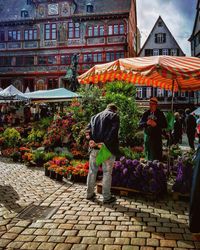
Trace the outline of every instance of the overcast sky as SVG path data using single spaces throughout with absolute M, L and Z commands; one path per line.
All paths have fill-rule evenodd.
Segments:
M 195 18 L 197 0 L 137 0 L 137 24 L 139 29 L 141 33 L 141 46 L 143 45 L 152 29 L 159 16 L 160 15 L 167 26 L 183 51 L 186 55 L 191 56 L 190 44 L 188 40 L 192 32 Z

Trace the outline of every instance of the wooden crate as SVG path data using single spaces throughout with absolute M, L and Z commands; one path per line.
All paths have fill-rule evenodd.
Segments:
M 172 192 L 172 199 L 176 201 L 189 201 L 190 197 L 190 194 L 188 193 L 184 194 L 179 192 L 174 192 L 176 191 Z
M 111 192 L 116 195 L 128 197 L 142 196 L 141 195 L 146 198 L 153 200 L 155 200 L 159 197 L 158 196 L 157 194 L 141 192 L 141 191 L 133 189 L 122 187 L 113 187 L 112 185 L 111 190 Z M 97 192 L 101 194 L 102 194 L 102 183 L 98 183 L 97 186 Z

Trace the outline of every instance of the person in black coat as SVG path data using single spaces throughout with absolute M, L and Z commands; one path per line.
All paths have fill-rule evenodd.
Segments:
M 167 128 L 167 122 L 163 112 L 161 111 L 157 108 L 158 104 L 158 101 L 156 97 L 152 97 L 150 100 L 150 109 L 145 112 L 144 113 L 139 123 L 139 127 L 144 128 L 144 139 L 145 155 L 147 159 L 148 160 L 157 160 L 162 161 L 162 129 Z
M 193 235 L 195 240 L 200 240 L 200 144 L 197 150 L 196 155 L 194 162 L 193 175 L 191 193 L 190 197 L 191 197 L 190 201 L 189 212 L 189 227 L 190 231 L 195 235 Z
M 195 148 L 194 144 L 196 129 L 196 119 L 191 113 L 190 109 L 189 108 L 185 110 L 186 117 L 185 120 L 186 132 L 188 140 L 189 145 L 192 150 L 196 149 Z
M 181 115 L 177 112 L 175 112 L 174 115 L 175 119 L 174 124 L 174 128 L 172 134 L 173 140 L 173 144 L 177 144 L 182 142 L 182 122 L 180 116 Z

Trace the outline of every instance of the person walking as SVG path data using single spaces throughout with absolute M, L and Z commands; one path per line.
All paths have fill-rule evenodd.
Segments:
M 178 144 L 182 142 L 182 122 L 180 116 L 181 115 L 177 112 L 175 112 L 174 115 L 175 118 L 174 123 L 174 128 L 172 133 L 173 143 L 174 144 Z
M 145 155 L 148 161 L 149 160 L 157 160 L 162 161 L 162 129 L 167 128 L 167 122 L 163 112 L 158 109 L 158 101 L 156 97 L 152 97 L 149 102 L 150 108 L 149 110 L 145 111 L 139 123 L 139 127 L 144 128 L 144 139 Z
M 98 168 L 96 161 L 99 151 L 100 151 L 99 146 L 100 144 L 104 144 L 109 151 L 111 156 L 102 163 L 103 175 L 103 183 L 102 187 L 103 203 L 111 203 L 115 201 L 116 197 L 111 195 L 111 191 L 112 171 L 114 163 L 116 157 L 119 153 L 119 143 L 118 134 L 120 122 L 117 112 L 118 109 L 116 105 L 111 103 L 107 105 L 106 109 L 92 117 L 87 127 L 86 132 L 86 138 L 89 139 L 89 147 L 90 151 L 89 162 L 89 171 L 87 179 L 87 194 L 86 199 L 90 200 L 94 199 L 96 195 L 94 191 L 96 183 L 96 179 Z
M 194 142 L 195 138 L 196 128 L 196 121 L 195 117 L 191 114 L 191 112 L 189 108 L 188 107 L 185 111 L 186 116 L 185 120 L 186 132 L 188 140 L 189 145 L 192 150 L 195 150 Z

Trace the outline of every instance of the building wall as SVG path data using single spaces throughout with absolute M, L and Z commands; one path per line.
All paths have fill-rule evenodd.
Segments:
M 41 1 L 33 0 L 37 4 L 28 5 L 29 17 L 23 19 L 20 15 L 20 2 L 25 9 L 26 0 L 18 0 L 18 5 L 16 0 L 12 0 L 15 7 L 15 16 L 5 17 L 1 16 L 0 31 L 6 33 L 3 40 L 0 32 L 0 86 L 4 88 L 11 84 L 17 84 L 18 88 L 23 91 L 28 87 L 33 90 L 40 89 L 46 89 L 58 87 L 68 87 L 69 82 L 64 79 L 67 70 L 71 64 L 71 59 L 74 54 L 79 54 L 78 74 L 80 74 L 87 70 L 95 64 L 108 62 L 123 57 L 136 55 L 131 39 L 136 31 L 136 25 L 135 0 L 105 0 L 99 0 L 94 2 L 93 11 L 87 12 L 87 0 L 71 1 L 58 1 L 55 3 L 49 3 L 49 1 Z M 36 37 L 31 40 L 25 40 L 25 30 L 36 30 Z M 71 24 L 79 24 L 79 35 L 70 37 Z M 9 41 L 10 36 L 16 36 L 15 31 L 21 32 L 21 36 L 19 40 Z M 50 25 L 50 37 L 48 37 L 48 25 Z M 104 34 L 100 33 L 100 27 L 104 29 Z M 92 26 L 92 33 L 88 30 Z M 5 7 L 11 7 L 11 3 Z M 56 31 L 54 33 L 54 27 L 56 27 Z M 98 25 L 98 31 L 95 29 Z

